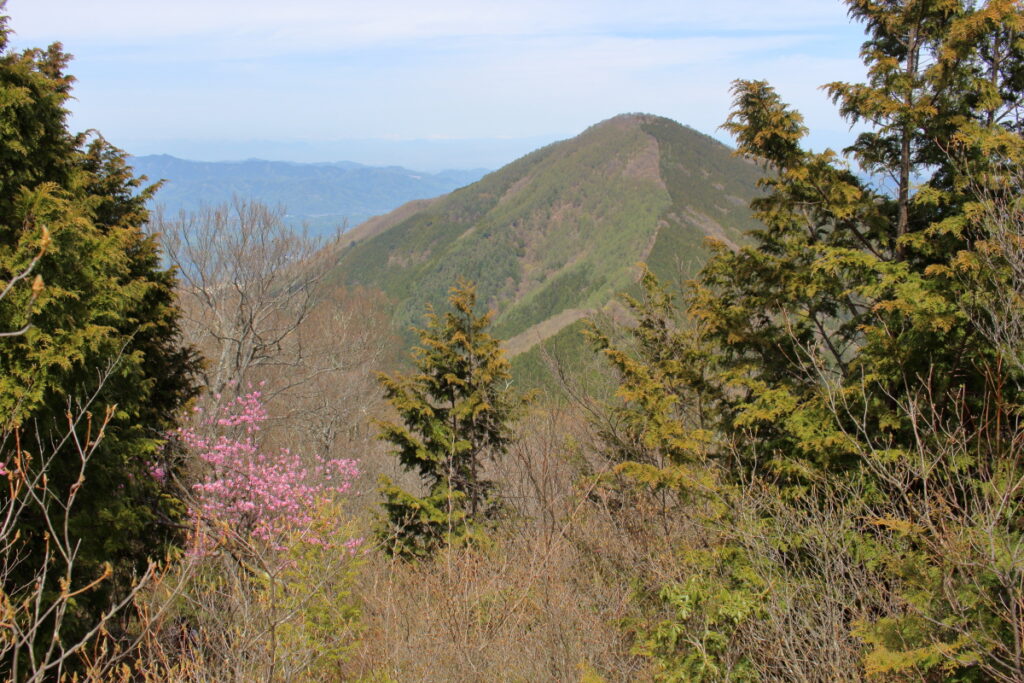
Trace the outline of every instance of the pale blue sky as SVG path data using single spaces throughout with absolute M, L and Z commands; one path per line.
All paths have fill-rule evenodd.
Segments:
M 768 78 L 806 116 L 814 147 L 842 145 L 851 136 L 818 86 L 830 80 L 863 78 L 857 51 L 864 35 L 837 0 L 428 0 L 38 0 L 9 0 L 7 8 L 17 47 L 39 46 L 60 40 L 75 57 L 71 70 L 78 79 L 73 122 L 76 128 L 97 128 L 114 143 L 138 154 L 164 152 L 197 159 L 260 157 L 303 161 L 348 159 L 366 163 L 396 163 L 425 170 L 474 166 L 495 167 L 543 143 L 575 135 L 589 125 L 622 112 L 647 112 L 666 116 L 726 140 L 716 129 L 729 113 L 729 85 L 733 78 Z

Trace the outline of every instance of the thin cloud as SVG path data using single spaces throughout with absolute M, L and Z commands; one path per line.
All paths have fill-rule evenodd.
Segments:
M 99 128 L 112 140 L 294 140 L 567 137 L 605 117 L 625 111 L 647 111 L 668 116 L 713 133 L 729 111 L 729 83 L 736 77 L 767 77 L 782 82 L 784 96 L 808 114 L 809 123 L 839 130 L 843 125 L 817 88 L 827 67 L 854 74 L 861 31 L 849 23 L 839 0 L 630 0 L 508 0 L 364 1 L 274 0 L 8 0 L 15 46 L 34 46 L 59 40 L 77 57 L 70 70 L 79 77 L 73 109 L 75 126 Z
M 263 0 L 177 0 L 173 2 L 141 2 L 134 0 L 10 0 L 8 10 L 17 18 L 17 34 L 26 41 L 59 40 L 84 44 L 109 44 L 140 45 L 196 38 L 235 43 L 255 42 L 258 38 L 274 37 L 279 48 L 292 50 L 345 49 L 459 37 L 536 36 L 679 31 L 690 33 L 732 31 L 797 31 L 845 24 L 845 14 L 833 0 L 725 0 L 711 4 L 705 0 L 617 2 L 529 0 L 490 2 L 478 0 L 389 0 L 377 3 L 294 0 L 283 7 L 280 2 Z

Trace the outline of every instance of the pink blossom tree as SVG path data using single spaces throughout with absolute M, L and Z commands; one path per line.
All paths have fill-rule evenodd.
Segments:
M 275 452 L 264 449 L 259 439 L 261 427 L 268 417 L 259 389 L 252 389 L 205 414 L 198 408 L 194 425 L 178 430 L 177 435 L 202 465 L 204 470 L 199 481 L 193 485 L 194 500 L 191 511 L 200 528 L 227 530 L 241 539 L 276 546 L 286 535 L 312 529 L 317 509 L 324 504 L 348 492 L 358 474 L 357 461 L 349 459 L 329 459 L 319 456 L 305 458 L 284 448 Z M 361 539 L 323 539 L 313 532 L 306 540 L 320 544 L 337 543 L 354 551 Z M 153 477 L 162 478 L 165 472 L 156 466 L 152 471 Z M 201 532 L 196 544 L 201 547 L 208 536 Z

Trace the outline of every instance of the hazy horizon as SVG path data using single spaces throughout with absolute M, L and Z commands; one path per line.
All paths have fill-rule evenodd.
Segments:
M 255 159 L 296 163 L 327 163 L 352 162 L 369 166 L 397 166 L 416 171 L 435 173 L 447 170 L 485 169 L 494 170 L 538 148 L 562 138 L 536 137 L 516 139 L 440 140 L 394 140 L 366 139 L 314 141 L 260 140 L 164 140 L 116 142 L 133 156 L 143 156 L 165 154 L 186 160 L 204 162 L 241 162 Z
M 595 123 L 621 113 L 644 112 L 668 117 L 727 142 L 719 127 L 730 111 L 730 83 L 737 78 L 764 78 L 807 117 L 812 147 L 841 146 L 853 138 L 818 85 L 834 79 L 861 80 L 864 68 L 856 56 L 864 35 L 835 0 L 724 0 L 715 4 L 690 0 L 635 0 L 629 3 L 571 0 L 501 2 L 443 0 L 427 5 L 409 0 L 390 0 L 372 5 L 343 1 L 295 0 L 284 9 L 269 0 L 180 0 L 174 3 L 141 3 L 128 0 L 9 0 L 7 7 L 15 48 L 40 47 L 59 40 L 75 58 L 68 69 L 78 80 L 71 105 L 73 127 L 99 129 L 109 140 L 135 155 L 162 153 L 198 160 L 356 161 L 370 165 L 399 165 L 426 171 L 450 168 L 496 168 L 544 144 L 574 136 Z

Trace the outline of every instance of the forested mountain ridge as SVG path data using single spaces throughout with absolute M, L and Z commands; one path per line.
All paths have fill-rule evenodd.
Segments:
M 299 163 L 253 159 L 241 161 L 207 162 L 185 160 L 167 155 L 134 156 L 129 160 L 137 173 L 146 175 L 151 181 L 165 180 L 151 203 L 173 214 L 182 209 L 194 210 L 203 205 L 215 205 L 230 201 L 233 196 L 256 199 L 270 206 L 286 206 L 288 222 L 296 227 L 307 225 L 313 233 L 333 234 L 338 227 L 357 225 L 370 217 L 387 212 L 411 200 L 435 197 L 478 180 L 486 171 L 482 169 L 447 170 L 436 173 L 426 173 L 396 166 L 376 167 L 345 161 L 330 163 Z
M 338 284 L 378 287 L 397 303 L 393 318 L 401 330 L 419 321 L 424 304 L 440 305 L 449 285 L 460 275 L 477 283 L 481 300 L 496 310 L 497 335 L 512 340 L 511 351 L 521 352 L 605 305 L 636 282 L 636 262 L 647 261 L 657 273 L 667 276 L 695 274 L 707 255 L 705 238 L 712 237 L 734 245 L 755 225 L 747 207 L 756 190 L 757 169 L 717 141 L 666 118 L 643 114 L 626 114 L 598 123 L 574 138 L 541 148 L 472 184 L 433 201 L 405 207 L 368 223 L 342 241 L 332 279 Z

